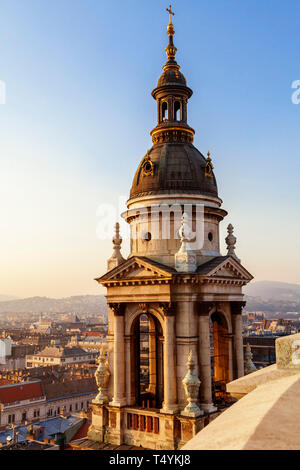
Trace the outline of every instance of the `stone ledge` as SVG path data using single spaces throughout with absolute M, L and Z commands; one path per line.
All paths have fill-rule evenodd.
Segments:
M 233 398 L 240 399 L 261 385 L 269 382 L 278 380 L 284 377 L 300 374 L 300 334 L 296 334 L 276 339 L 275 345 L 276 347 L 276 364 L 267 367 L 240 378 L 226 385 L 227 392 L 230 393 Z
M 183 450 L 300 450 L 300 423 L 298 409 L 300 401 L 300 374 L 288 376 L 283 376 L 278 380 L 260 385 L 253 391 L 245 396 L 222 414 L 199 433 L 183 447 Z
M 290 369 L 278 369 L 277 365 L 275 364 L 262 369 L 257 371 L 233 381 L 226 385 L 226 389 L 229 394 L 234 398 L 238 400 L 240 399 L 261 385 L 278 380 L 284 377 L 287 377 L 295 375 L 300 375 L 300 370 Z

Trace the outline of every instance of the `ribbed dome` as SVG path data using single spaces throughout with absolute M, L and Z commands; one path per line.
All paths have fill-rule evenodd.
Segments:
M 162 74 L 158 80 L 157 87 L 159 87 L 167 85 L 181 85 L 186 86 L 186 80 L 184 76 L 179 70 L 175 69 L 166 69 Z
M 153 165 L 153 174 L 148 175 L 143 172 L 142 165 L 145 159 L 141 162 L 134 177 L 130 193 L 130 198 L 153 194 L 175 193 L 180 192 L 180 193 L 208 195 L 218 197 L 218 191 L 215 176 L 209 177 L 205 175 L 206 158 L 191 144 L 185 143 L 164 143 L 152 147 L 148 154 Z

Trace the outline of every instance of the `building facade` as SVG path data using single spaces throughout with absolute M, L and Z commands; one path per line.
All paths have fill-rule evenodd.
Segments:
M 107 289 L 108 315 L 108 333 L 107 338 L 109 379 L 107 392 L 92 404 L 93 420 L 88 436 L 91 440 L 116 444 L 135 445 L 153 449 L 175 449 L 181 447 L 219 413 L 214 401 L 213 389 L 216 384 L 224 384 L 244 375 L 242 327 L 242 309 L 245 304 L 242 289 L 252 278 L 235 254 L 236 239 L 233 234 L 233 227 L 229 225 L 226 241 L 228 253 L 224 256 L 220 253 L 219 224 L 227 214 L 219 197 L 212 161 L 209 154 L 207 158 L 193 146 L 194 130 L 188 125 L 188 100 L 193 95 L 175 59 L 177 49 L 173 43 L 174 29 L 169 8 L 170 20 L 167 30 L 169 41 L 166 51 L 168 59 L 152 95 L 157 104 L 157 125 L 151 132 L 153 145 L 143 158 L 134 177 L 124 218 L 131 228 L 131 253 L 126 261 L 120 253 L 121 240 L 118 224 L 113 242 L 114 248 L 113 255 L 108 261 L 108 272 L 96 280 Z M 199 392 L 192 398 L 186 381 L 187 363 L 196 385 L 200 378 Z M 141 339 L 142 326 L 147 318 L 148 346 Z M 145 364 L 144 351 L 148 351 L 148 360 Z M 191 400 L 194 406 L 186 407 Z
M 95 351 L 86 351 L 79 347 L 69 347 L 51 346 L 47 347 L 42 351 L 33 355 L 26 356 L 26 368 L 33 368 L 43 366 L 60 365 L 80 363 L 89 362 L 96 359 L 99 354 Z
M 94 380 L 72 382 L 63 384 L 45 384 L 40 380 L 33 380 L 33 381 L 0 386 L 0 430 L 9 425 L 20 425 L 29 422 L 33 422 L 51 417 L 59 416 L 64 412 L 66 415 L 86 410 L 97 394 L 96 385 Z

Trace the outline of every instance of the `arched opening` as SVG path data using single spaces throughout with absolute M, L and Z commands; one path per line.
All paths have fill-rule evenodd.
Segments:
M 229 335 L 227 322 L 225 316 L 220 312 L 214 312 L 210 318 L 210 337 L 212 354 L 211 355 L 212 379 L 212 387 L 214 399 L 224 401 L 226 398 L 226 385 L 230 380 L 229 348 Z
M 163 122 L 168 120 L 168 106 L 167 102 L 163 102 L 162 105 L 162 120 Z
M 132 362 L 133 383 L 135 392 L 135 404 L 144 408 L 161 408 L 163 400 L 163 335 L 161 326 L 158 320 L 152 314 L 148 313 L 139 315 L 136 319 L 133 325 L 132 348 L 131 354 Z
M 181 121 L 181 106 L 179 101 L 175 101 L 174 104 L 174 120 L 177 121 Z

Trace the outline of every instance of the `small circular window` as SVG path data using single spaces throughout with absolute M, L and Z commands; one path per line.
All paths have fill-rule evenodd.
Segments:
M 209 241 L 212 242 L 213 240 L 213 233 L 211 232 L 209 232 L 208 237 Z
M 145 234 L 144 232 L 143 239 L 144 241 L 148 242 L 150 241 L 152 237 L 150 232 L 146 232 Z

